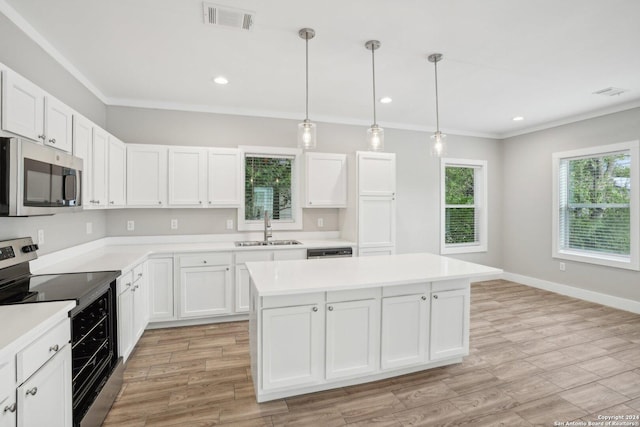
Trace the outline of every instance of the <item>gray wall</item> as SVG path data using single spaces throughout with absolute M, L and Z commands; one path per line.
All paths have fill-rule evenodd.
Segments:
M 58 63 L 3 15 L 0 12 L 0 62 L 33 82 L 62 101 L 101 126 L 106 125 L 106 106 Z M 99 211 L 63 214 L 53 216 L 20 218 L 0 218 L 0 240 L 26 236 L 32 236 L 37 242 L 37 230 L 42 229 L 45 234 L 45 243 L 38 253 L 43 254 L 101 238 L 106 235 L 106 213 Z M 92 222 L 93 234 L 86 234 L 86 222 Z
M 551 239 L 552 225 L 552 153 L 562 151 L 640 139 L 640 108 L 630 110 L 507 139 L 504 142 L 504 161 L 503 258 L 503 267 L 506 271 L 630 299 L 640 300 L 640 272 L 631 271 L 551 258 L 552 243 Z M 559 271 L 559 261 L 566 262 L 566 271 Z

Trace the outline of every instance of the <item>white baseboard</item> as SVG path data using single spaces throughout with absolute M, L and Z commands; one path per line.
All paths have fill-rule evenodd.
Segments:
M 635 313 L 640 315 L 640 301 L 632 300 L 583 289 L 572 286 L 544 280 L 508 272 L 504 272 L 502 276 L 503 279 L 523 284 L 529 286 L 584 300 Z

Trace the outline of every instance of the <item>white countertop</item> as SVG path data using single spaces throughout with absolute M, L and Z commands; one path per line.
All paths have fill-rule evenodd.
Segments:
M 247 267 L 259 296 L 269 296 L 355 289 L 371 287 L 418 283 L 461 278 L 471 278 L 499 274 L 503 270 L 428 253 L 412 253 L 397 255 L 363 257 L 265 262 L 247 262 Z
M 20 304 L 0 306 L 0 340 L 0 361 L 12 353 L 20 350 L 58 322 L 68 317 L 68 312 L 75 307 L 76 301 L 60 301 L 58 302 L 47 302 Z

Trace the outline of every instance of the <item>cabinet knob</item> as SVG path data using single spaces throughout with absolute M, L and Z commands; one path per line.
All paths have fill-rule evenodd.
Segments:
M 114 203 L 114 201 L 110 201 L 109 203 L 113 205 Z
M 43 141 L 47 138 L 46 137 L 43 133 L 42 135 L 38 135 L 37 137 L 38 139 L 42 139 Z
M 204 262 L 202 263 L 207 264 L 207 261 L 205 260 L 202 261 Z
M 160 205 L 163 203 L 160 201 L 158 201 L 158 204 Z
M 96 204 L 100 204 L 100 200 L 96 200 L 96 202 L 95 200 Z
M 227 266 L 226 271 L 229 271 L 231 269 L 228 267 Z
M 59 345 L 57 344 L 54 345 L 49 348 L 49 351 L 57 352 L 59 349 Z
M 53 139 L 49 139 L 49 142 L 55 144 L 56 142 L 55 138 L 51 138 Z
M 128 287 L 129 287 L 133 284 L 131 282 L 127 282 L 126 285 Z
M 136 276 L 141 277 L 143 276 L 143 273 L 137 273 L 139 274 Z
M 3 413 L 4 412 L 12 412 L 12 413 L 16 411 L 16 404 L 15 402 L 12 404 L 4 407 Z
M 38 388 L 36 387 L 31 388 L 33 389 L 26 390 L 26 395 L 31 395 L 35 396 L 37 394 L 38 390 Z
M 434 300 L 435 299 L 438 299 L 438 295 L 436 294 L 437 295 L 433 295 Z
M 328 306 L 328 310 L 331 311 L 333 311 L 334 307 L 333 309 L 333 306 Z
M 427 299 L 426 296 L 422 296 L 421 298 L 423 301 Z
M 309 205 L 312 205 L 312 201 L 309 201 Z
M 212 204 L 212 202 L 210 201 L 208 201 L 208 204 Z
M 318 307 L 313 307 L 312 310 L 313 312 L 317 312 L 318 311 Z
M 202 204 L 202 201 L 199 201 L 199 204 Z

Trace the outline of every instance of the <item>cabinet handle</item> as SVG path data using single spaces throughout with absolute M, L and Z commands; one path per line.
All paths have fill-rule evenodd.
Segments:
M 57 352 L 59 349 L 59 345 L 57 344 L 54 345 L 49 348 L 50 353 L 52 350 L 53 352 Z
M 433 295 L 434 300 L 435 299 L 438 299 L 438 295 Z
M 202 261 L 204 262 L 202 263 L 207 264 L 207 261 L 205 260 Z
M 210 201 L 208 201 L 208 204 L 212 204 L 212 202 Z
M 100 204 L 100 200 L 96 200 L 96 204 Z
M 158 204 L 160 205 L 163 203 L 160 201 L 158 201 Z
M 226 271 L 229 271 L 231 269 L 228 267 L 227 266 Z
M 42 139 L 43 141 L 47 138 L 46 137 L 43 133 L 42 135 L 38 135 L 37 137 L 38 139 Z
M 333 311 L 334 307 L 333 309 L 333 306 L 328 306 L 328 310 L 331 311 Z
M 49 139 L 49 142 L 53 143 L 54 145 L 56 142 L 55 138 L 51 138 L 53 139 Z
M 199 201 L 199 204 L 202 204 L 202 201 Z
M 127 282 L 126 285 L 128 287 L 129 287 L 133 284 L 131 282 Z
M 313 307 L 312 310 L 313 312 L 317 312 L 318 311 L 318 307 Z
M 38 388 L 37 387 L 33 387 L 33 388 L 26 391 L 26 395 L 31 395 L 35 396 L 37 394 L 38 390 Z
M 143 273 L 137 273 L 139 274 L 136 276 L 141 277 L 143 276 Z
M 16 403 L 14 402 L 13 404 L 6 406 L 5 407 L 3 411 L 4 412 L 12 412 L 12 413 L 16 411 Z
M 422 296 L 421 299 L 424 301 L 427 299 L 426 296 Z
M 114 201 L 110 201 L 109 203 L 113 205 L 114 203 Z

